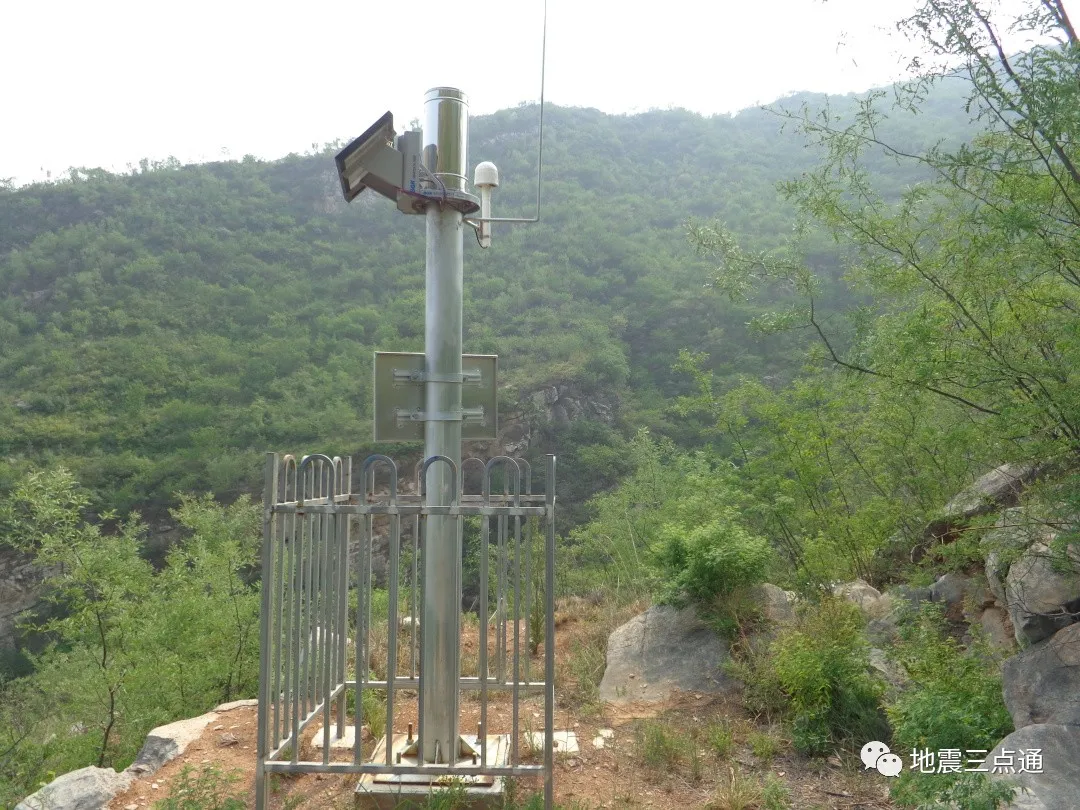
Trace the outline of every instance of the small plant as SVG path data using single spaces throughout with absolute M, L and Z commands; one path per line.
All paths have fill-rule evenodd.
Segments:
M 705 752 L 700 749 L 700 730 L 696 725 L 691 729 L 690 738 L 690 758 L 691 780 L 695 785 L 702 781 L 704 768 L 702 756 Z
M 781 743 L 779 739 L 771 732 L 766 732 L 754 731 L 749 734 L 746 741 L 755 757 L 764 762 L 769 762 L 776 756 L 779 751 Z
M 743 684 L 743 705 L 755 719 L 771 722 L 782 717 L 788 705 L 787 697 L 777 674 L 770 648 L 756 639 L 740 639 L 731 648 L 732 657 L 725 663 L 724 670 Z
M 706 740 L 710 749 L 719 758 L 724 759 L 730 756 L 734 748 L 734 735 L 730 725 L 725 721 L 709 725 L 706 731 Z
M 244 810 L 245 802 L 236 795 L 237 791 L 232 787 L 242 778 L 239 770 L 225 772 L 213 764 L 199 770 L 191 766 L 185 766 L 174 784 L 171 796 L 154 804 L 155 810 Z
M 637 727 L 637 743 L 644 762 L 648 767 L 659 770 L 672 768 L 678 765 L 688 754 L 688 740 L 670 732 L 663 724 L 653 721 L 646 721 Z
M 362 693 L 362 722 L 367 725 L 370 732 L 375 739 L 381 738 L 385 731 L 385 718 L 386 714 L 385 695 L 384 690 L 364 689 Z M 350 690 L 346 696 L 346 715 L 351 718 L 355 716 L 355 690 Z M 376 677 L 372 674 L 372 678 Z
M 770 773 L 766 777 L 762 787 L 761 804 L 762 810 L 787 810 L 791 807 L 790 800 L 790 792 L 782 780 Z
M 757 810 L 762 800 L 762 792 L 756 783 L 745 778 L 734 768 L 730 768 L 728 780 L 721 779 L 713 798 L 707 805 L 708 810 Z

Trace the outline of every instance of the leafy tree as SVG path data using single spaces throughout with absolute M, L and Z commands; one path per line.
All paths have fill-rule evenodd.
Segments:
M 690 237 L 700 250 L 719 261 L 712 286 L 737 301 L 762 288 L 786 297 L 787 306 L 759 314 L 755 325 L 765 332 L 804 332 L 814 336 L 808 360 L 834 374 L 810 376 L 776 397 L 751 384 L 723 399 L 701 387 L 687 405 L 712 409 L 725 436 L 738 445 L 750 478 L 794 508 L 770 510 L 771 536 L 780 538 L 794 560 L 804 562 L 806 548 L 822 537 L 841 549 L 853 573 L 871 577 L 873 552 L 902 520 L 925 515 L 926 497 L 954 491 L 963 479 L 1001 460 L 1072 458 L 1080 438 L 1078 285 L 1075 152 L 1080 45 L 1060 2 L 1031 3 L 1010 27 L 1056 41 L 1010 57 L 1001 45 L 1000 26 L 978 0 L 928 0 L 901 28 L 929 47 L 939 64 L 918 64 L 914 80 L 896 89 L 891 110 L 884 91 L 874 91 L 850 107 L 780 111 L 781 116 L 820 150 L 820 165 L 780 187 L 802 218 L 787 246 L 768 250 L 746 249 L 722 223 L 692 223 Z M 932 89 L 966 78 L 967 108 L 983 129 L 971 142 L 912 149 L 889 138 L 888 128 L 899 117 L 917 115 Z M 822 305 L 835 302 L 835 276 L 816 262 L 812 223 L 827 228 L 845 255 L 846 283 L 864 301 L 841 316 Z M 884 185 L 872 167 L 885 158 L 911 167 L 917 182 L 902 190 Z M 754 429 L 764 421 L 780 432 L 772 437 Z M 758 459 L 768 459 L 773 477 L 762 474 Z
M 33 658 L 35 672 L 0 687 L 0 799 L 28 794 L 48 772 L 60 773 L 89 764 L 123 767 L 133 759 L 150 728 L 212 708 L 215 703 L 253 694 L 257 685 L 258 625 L 258 589 L 250 582 L 258 544 L 257 508 L 242 502 L 223 508 L 207 498 L 184 498 L 175 517 L 190 535 L 170 551 L 163 569 L 156 571 L 141 553 L 143 528 L 135 519 L 123 521 L 111 532 L 85 519 L 89 496 L 66 470 L 28 474 L 0 510 L 4 539 L 33 554 L 46 573 L 47 598 L 54 606 L 51 616 L 28 622 L 48 639 L 48 646 Z

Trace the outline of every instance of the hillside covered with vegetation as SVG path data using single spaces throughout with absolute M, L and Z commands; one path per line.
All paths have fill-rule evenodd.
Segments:
M 366 194 L 348 207 L 338 192 L 331 148 L 314 155 L 191 166 L 143 164 L 127 176 L 77 168 L 63 182 L 0 191 L 0 479 L 7 488 L 25 467 L 65 463 L 104 508 L 165 507 L 181 492 L 209 491 L 226 498 L 259 489 L 260 455 L 268 449 L 366 453 L 371 447 L 372 351 L 423 349 L 423 223 Z M 517 410 L 530 392 L 559 383 L 621 403 L 618 427 L 576 427 L 574 437 L 552 435 L 545 448 L 565 453 L 592 444 L 617 447 L 635 426 L 648 426 L 687 445 L 701 442 L 696 427 L 670 415 L 671 399 L 690 390 L 688 377 L 672 370 L 682 348 L 709 355 L 710 368 L 724 378 L 789 376 L 797 362 L 783 341 L 763 339 L 746 330 L 754 309 L 702 293 L 710 265 L 685 238 L 688 219 L 721 219 L 764 246 L 775 245 L 791 218 L 774 185 L 810 167 L 812 155 L 780 131 L 780 119 L 758 109 L 709 119 L 679 110 L 619 118 L 590 110 L 553 108 L 548 116 L 543 219 L 537 226 L 501 228 L 489 252 L 471 245 L 466 258 L 466 351 L 500 354 L 504 410 Z M 504 181 L 495 202 L 502 214 L 527 213 L 534 195 L 537 109 L 527 106 L 472 120 L 471 155 L 498 162 Z M 920 122 L 910 135 L 911 147 L 930 144 L 942 125 Z M 603 486 L 626 470 L 601 467 L 579 473 Z M 822 262 L 835 271 L 836 254 L 821 243 Z M 945 129 L 962 127 L 963 116 L 952 115 Z M 888 178 L 896 189 L 903 173 Z
M 799 755 L 818 758 L 886 732 L 906 747 L 966 734 L 964 742 L 992 747 L 1011 727 L 1001 702 L 998 664 L 976 641 L 964 646 L 932 609 L 912 619 L 894 652 L 916 684 L 898 697 L 868 674 L 861 618 L 825 595 L 836 581 L 927 584 L 946 571 L 982 570 L 981 523 L 942 537 L 926 532 L 945 503 L 988 470 L 1007 461 L 1048 471 L 1039 494 L 1057 534 L 1058 563 L 1066 567 L 1080 495 L 1072 472 L 1080 442 L 1080 130 L 1080 43 L 1060 2 L 1033 2 L 1018 23 L 1059 41 L 1009 58 L 975 0 L 933 0 L 905 24 L 947 68 L 926 68 L 911 84 L 855 97 L 796 96 L 768 109 L 706 118 L 679 109 L 626 116 L 552 107 L 546 134 L 542 222 L 496 231 L 493 249 L 466 248 L 465 350 L 500 354 L 500 414 L 536 424 L 529 453 L 560 455 L 560 591 L 616 606 L 640 597 L 699 605 L 732 640 L 761 617 L 747 614 L 746 589 L 767 580 L 799 593 L 807 606 L 797 626 L 739 662 L 749 703 L 782 720 Z M 123 175 L 78 168 L 57 184 L 0 188 L 0 491 L 0 539 L 53 570 L 45 589 L 53 608 L 30 620 L 38 647 L 5 663 L 0 696 L 0 802 L 33 788 L 48 772 L 90 764 L 127 765 L 148 727 L 253 689 L 257 527 L 248 496 L 258 492 L 263 452 L 400 453 L 370 442 L 372 351 L 421 351 L 423 338 L 423 225 L 370 193 L 349 207 L 340 199 L 330 146 L 317 154 L 192 166 L 144 164 Z M 472 119 L 470 160 L 493 160 L 502 175 L 496 214 L 528 213 L 534 193 L 537 109 L 526 106 Z M 993 809 L 997 793 L 974 780 L 922 782 L 912 775 L 894 793 L 901 807 L 939 800 Z M 532 395 L 553 385 L 611 404 L 612 418 L 544 422 Z M 144 528 L 130 511 L 158 518 L 170 509 L 185 539 L 148 563 Z M 578 650 L 564 667 L 578 701 L 595 699 L 596 650 Z M 158 678 L 157 647 L 167 647 L 176 677 Z

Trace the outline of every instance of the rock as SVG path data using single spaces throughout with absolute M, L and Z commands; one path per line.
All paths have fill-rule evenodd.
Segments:
M 882 605 L 882 595 L 878 590 L 859 578 L 853 582 L 835 585 L 832 590 L 834 596 L 846 599 L 858 605 L 863 612 L 869 615 L 879 616 L 887 605 Z
M 15 810 L 99 810 L 105 807 L 111 799 L 128 788 L 135 777 L 128 772 L 118 773 L 111 769 L 90 766 L 62 775 L 15 806 Z
M 1036 724 L 1080 725 L 1080 624 L 1073 624 L 1057 633 L 1049 639 L 1038 643 L 1005 661 L 1002 671 L 1004 701 L 1017 729 Z
M 719 668 L 729 658 L 726 644 L 698 618 L 692 607 L 679 610 L 670 606 L 655 606 L 616 629 L 608 639 L 607 664 L 600 686 L 600 699 L 611 703 L 658 702 L 667 699 L 675 690 L 703 692 L 723 692 L 732 688 L 733 683 Z
M 1015 506 L 1022 490 L 1042 472 L 1043 466 L 1032 463 L 1006 463 L 985 474 L 950 500 L 943 509 L 941 516 L 927 527 L 926 536 L 942 537 L 947 532 L 934 532 L 934 526 L 953 526 L 1004 507 Z
M 1003 810 L 1074 810 L 1077 806 L 1077 787 L 1080 783 L 1080 727 L 1055 724 L 1037 724 L 1027 726 L 1010 734 L 987 756 L 984 767 L 993 768 L 995 762 L 1006 763 L 1001 773 L 990 773 L 990 779 L 1011 782 L 1021 787 L 1013 799 Z M 1019 773 L 1025 752 L 1033 752 L 1038 750 L 1041 759 L 1041 773 L 1031 772 Z M 1012 763 L 1011 767 L 1016 772 L 1010 773 L 1008 763 Z
M 17 635 L 17 623 L 21 614 L 37 605 L 41 597 L 42 585 L 46 572 L 39 566 L 35 564 L 33 556 L 6 544 L 0 543 L 0 648 L 13 646 Z
M 585 418 L 611 424 L 615 417 L 615 405 L 596 396 L 583 394 L 570 384 L 544 388 L 533 392 L 526 397 L 539 415 L 542 422 L 564 424 Z
M 947 612 L 955 612 L 958 608 L 962 608 L 964 600 L 971 588 L 971 584 L 968 578 L 961 574 L 954 572 L 948 572 L 940 577 L 930 588 L 931 600 L 944 605 Z
M 981 628 L 987 640 L 992 647 L 1003 650 L 1013 650 L 1016 646 L 1014 631 L 1006 610 L 996 606 L 984 608 L 978 618 L 978 624 Z
M 1025 549 L 1037 542 L 1047 542 L 1051 539 L 1049 534 L 1036 522 L 1026 516 L 1026 510 L 1020 506 L 1003 510 L 994 526 L 983 534 L 981 545 L 986 553 L 986 575 L 991 590 L 1002 605 L 1006 605 L 1005 581 L 1009 568 L 1010 562 L 1020 556 Z
M 748 598 L 761 607 L 764 618 L 773 623 L 779 623 L 793 619 L 794 615 L 794 609 L 791 598 L 788 593 L 777 586 L 770 583 L 762 583 L 751 588 L 748 593 Z
M 917 610 L 923 602 L 932 600 L 931 589 L 926 587 L 918 587 L 902 584 L 889 589 L 884 595 L 890 599 L 894 611 L 905 609 L 912 609 Z
M 889 661 L 885 652 L 881 649 L 872 647 L 869 652 L 869 661 L 871 668 L 878 672 L 891 687 L 900 688 L 906 685 L 908 678 L 901 668 Z
M 218 705 L 214 710 L 216 712 L 227 712 L 238 708 L 251 707 L 257 707 L 259 699 L 253 698 L 233 701 Z
M 127 770 L 139 774 L 152 774 L 165 764 L 183 753 L 191 742 L 197 739 L 206 726 L 218 719 L 217 712 L 210 712 L 201 716 L 179 721 L 152 729 L 149 733 L 135 760 Z
M 1008 565 L 1003 562 L 1002 555 L 999 551 L 989 551 L 986 556 L 985 571 L 988 585 L 997 602 L 1002 605 L 1007 604 L 1007 598 L 1004 579 L 1008 572 Z
M 969 623 L 976 620 L 982 609 L 993 604 L 995 597 L 982 578 L 969 577 L 956 572 L 949 572 L 940 577 L 930 588 L 931 600 L 943 606 L 947 618 L 954 622 L 968 621 Z
M 888 646 L 895 642 L 898 638 L 899 634 L 896 622 L 890 617 L 878 619 L 873 619 L 868 622 L 866 630 L 866 635 L 871 644 L 877 646 Z
M 1080 598 L 1080 575 L 1075 571 L 1062 572 L 1057 570 L 1051 549 L 1045 543 L 1035 543 L 1011 565 L 1005 578 L 1006 602 L 1018 641 L 1022 645 L 1043 640 L 1076 620 L 1076 603 Z

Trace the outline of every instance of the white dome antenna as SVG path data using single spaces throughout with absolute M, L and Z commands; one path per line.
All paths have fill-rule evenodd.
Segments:
M 492 191 L 499 186 L 498 170 L 495 164 L 489 161 L 484 161 L 477 165 L 474 171 L 473 185 L 479 190 L 480 198 L 480 217 L 478 221 L 477 236 L 480 246 L 487 249 L 490 245 L 492 237 L 491 230 L 491 205 Z

